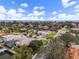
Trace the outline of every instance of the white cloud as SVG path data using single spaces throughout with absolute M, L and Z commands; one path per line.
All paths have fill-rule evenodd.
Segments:
M 58 14 L 59 13 L 55 11 L 51 13 L 53 14 L 54 15 Z
M 18 20 L 22 18 L 23 14 L 19 13 L 21 12 L 17 13 L 18 12 L 14 9 L 9 9 L 8 11 L 2 6 L 0 6 L 0 20 Z
M 45 14 L 44 8 L 45 9 L 43 6 L 37 7 L 39 6 L 37 6 L 33 8 L 33 13 L 29 15 L 38 16 L 44 16 Z
M 79 3 L 78 5 L 74 5 L 76 6 L 74 7 L 76 12 L 79 12 Z
M 79 13 L 71 14 L 61 13 L 56 16 L 54 17 L 49 18 L 51 19 L 49 20 L 56 21 L 74 21 L 79 20 Z
M 40 18 L 36 16 L 35 17 L 31 16 L 27 17 L 24 17 L 20 20 L 24 20 L 35 21 L 44 21 L 45 20 L 44 17 L 40 17 Z
M 67 0 L 61 0 L 62 2 L 63 7 L 65 8 L 76 4 L 76 2 L 75 1 Z
M 6 15 L 2 14 L 0 14 L 0 20 L 4 20 L 6 17 Z
M 0 20 L 4 20 L 5 19 L 7 10 L 3 7 L 5 6 L 0 6 Z
M 35 10 L 31 13 L 27 15 L 30 16 L 44 16 L 45 15 L 45 11 L 39 11 Z
M 20 8 L 18 8 L 18 12 L 22 12 L 22 13 L 26 11 Z
M 79 9 L 75 9 L 75 12 L 79 12 Z
M 34 10 L 33 12 L 28 14 L 27 16 L 22 18 L 22 20 L 26 20 L 33 21 L 45 21 L 45 20 L 43 16 L 45 15 L 45 11 L 40 11 Z
M 33 9 L 32 13 L 26 14 L 28 15 L 26 15 L 22 13 L 26 11 L 25 10 L 20 8 L 16 8 L 19 10 L 12 9 L 6 10 L 7 9 L 3 7 L 5 6 L 0 6 L 0 20 L 22 20 L 35 21 L 46 21 L 44 20 L 52 21 L 56 21 L 54 20 L 59 21 L 63 21 L 67 20 L 70 21 L 68 20 L 72 21 L 71 20 L 75 21 L 79 19 L 79 12 L 77 12 L 74 14 L 68 14 L 64 12 L 65 13 L 59 13 L 56 11 L 52 12 L 52 17 L 49 17 L 49 19 L 46 19 L 44 18 L 45 14 L 45 10 L 38 10 L 40 9 L 36 7 L 35 10 Z M 77 5 L 74 7 L 76 11 L 77 10 L 79 10 L 79 9 L 78 9 L 79 5 Z M 39 8 L 42 9 L 43 9 L 43 7 Z M 73 11 L 74 11 L 74 10 L 73 9 Z M 54 15 L 54 16 L 53 17 L 53 15 Z
M 16 8 L 19 10 L 12 9 L 6 10 L 7 9 L 2 6 L 0 6 L 0 20 L 22 20 L 35 21 L 41 21 L 45 20 L 43 16 L 45 15 L 45 11 L 41 10 L 42 11 L 34 10 L 33 11 L 33 12 L 26 15 L 22 13 L 26 11 L 20 8 Z
M 9 15 L 13 15 L 16 14 L 16 10 L 14 9 L 10 9 L 8 12 Z
M 79 5 L 77 5 L 76 4 L 75 9 L 79 9 Z
M 10 9 L 7 13 L 7 18 L 5 19 L 10 20 L 20 20 L 22 18 L 23 14 L 22 13 L 18 13 L 15 9 Z
M 45 21 L 44 17 L 43 16 L 45 15 L 45 11 L 33 11 L 32 13 L 28 14 L 26 18 L 23 19 L 27 19 L 35 21 Z
M 24 7 L 28 7 L 28 4 L 24 3 L 23 2 L 20 6 Z
M 45 13 L 45 11 L 33 11 L 33 15 L 38 16 L 44 15 Z
M 6 13 L 8 11 L 2 6 L 0 6 L 0 13 Z
M 76 4 L 73 6 L 73 10 L 69 10 L 72 11 L 72 14 L 69 13 L 66 13 L 66 12 L 60 12 L 59 13 L 56 11 L 52 13 L 52 17 L 49 17 L 49 19 L 48 20 L 50 20 L 50 21 L 79 21 L 79 4 Z M 69 7 L 69 6 L 72 6 L 70 5 L 71 2 L 74 2 L 69 0 L 62 0 L 63 1 L 64 7 Z M 67 6 L 66 4 L 68 4 Z M 76 2 L 75 2 L 76 3 Z M 73 4 L 72 4 L 73 5 Z M 54 16 L 53 15 L 54 15 Z
M 38 6 L 35 6 L 34 9 L 35 10 L 39 8 Z
M 32 9 L 37 10 L 41 10 L 46 9 L 42 6 L 36 6 Z

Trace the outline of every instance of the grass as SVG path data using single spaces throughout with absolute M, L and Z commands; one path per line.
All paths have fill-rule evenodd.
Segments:
M 48 41 L 46 40 L 42 40 L 43 46 L 46 45 L 47 45 Z
M 50 39 L 54 38 L 57 33 L 56 32 L 52 32 L 54 33 L 48 34 L 48 38 Z
M 14 51 L 18 53 L 20 52 L 20 48 L 15 48 Z

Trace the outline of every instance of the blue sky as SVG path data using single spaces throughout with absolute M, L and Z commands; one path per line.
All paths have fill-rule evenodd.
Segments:
M 79 20 L 79 0 L 0 0 L 0 20 L 20 20 L 35 21 L 74 21 Z

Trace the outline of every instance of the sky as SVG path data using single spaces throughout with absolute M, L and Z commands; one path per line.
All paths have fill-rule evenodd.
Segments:
M 79 21 L 79 0 L 0 0 L 0 20 L 19 20 L 24 21 L 22 20 L 31 21 Z

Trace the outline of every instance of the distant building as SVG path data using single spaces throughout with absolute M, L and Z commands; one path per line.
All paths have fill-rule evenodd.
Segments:
M 8 35 L 3 37 L 7 40 L 5 41 L 9 41 L 5 44 L 8 46 L 14 46 L 16 42 L 16 45 L 29 45 L 31 41 L 31 39 L 26 37 L 27 36 L 21 35 Z M 18 42 L 20 43 L 17 43 Z
M 18 31 L 20 32 L 26 32 L 28 30 L 25 28 L 23 28 Z
M 7 43 L 6 41 L 4 45 L 8 47 L 9 48 L 14 48 L 12 47 L 16 46 L 16 42 L 14 41 L 7 41 Z
M 0 46 L 3 45 L 4 45 L 5 39 L 4 38 L 0 38 Z
M 8 33 L 2 32 L 0 32 L 0 37 L 7 35 L 8 35 Z
M 78 33 L 79 33 L 79 28 L 71 28 L 71 32 Z

